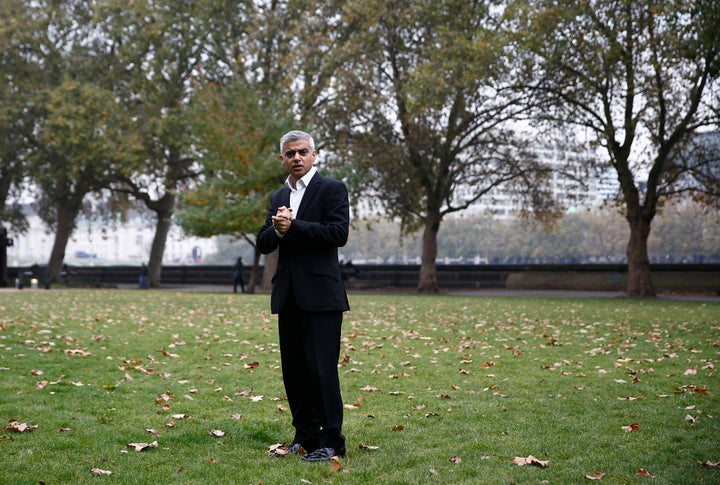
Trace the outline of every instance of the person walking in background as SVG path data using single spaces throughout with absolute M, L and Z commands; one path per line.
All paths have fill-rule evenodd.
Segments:
M 141 265 L 140 269 L 139 278 L 139 288 L 142 289 L 148 289 L 149 285 L 148 280 L 148 271 L 146 266 L 144 262 Z
M 338 370 L 343 312 L 350 309 L 338 259 L 338 248 L 346 244 L 349 231 L 349 205 L 347 188 L 341 181 L 320 175 L 314 166 L 317 155 L 313 138 L 307 132 L 291 131 L 280 139 L 280 160 L 289 174 L 284 187 L 272 194 L 266 220 L 257 237 L 257 246 L 264 255 L 279 249 L 278 261 L 271 294 L 271 312 L 277 315 L 283 379 L 295 431 L 293 440 L 287 450 L 289 454 L 307 453 L 303 458 L 307 461 L 325 461 L 346 454 L 345 437 L 342 433 L 343 409 Z
M 240 286 L 242 293 L 245 293 L 244 282 L 244 266 L 242 261 L 242 257 L 238 257 L 234 265 L 233 270 L 233 293 L 237 293 L 237 289 L 238 285 Z

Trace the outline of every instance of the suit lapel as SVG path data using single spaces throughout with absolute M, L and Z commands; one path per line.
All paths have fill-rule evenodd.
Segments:
M 290 206 L 290 194 L 291 192 L 289 187 L 285 186 L 281 188 L 282 192 L 280 194 L 280 202 L 279 206 L 291 207 Z
M 317 193 L 317 191 L 321 183 L 322 176 L 318 173 L 316 173 L 311 180 L 309 184 L 306 188 L 299 207 L 298 209 L 297 218 L 302 219 L 302 215 L 306 207 L 308 207 L 311 202 L 313 198 Z

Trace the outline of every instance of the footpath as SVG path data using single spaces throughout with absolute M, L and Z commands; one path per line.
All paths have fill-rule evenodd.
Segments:
M 450 289 L 441 290 L 440 294 L 455 296 L 516 297 L 560 298 L 628 298 L 623 292 L 591 291 L 547 290 L 493 289 Z M 720 303 L 720 294 L 702 293 L 660 293 L 657 298 L 663 300 L 690 301 L 702 301 L 712 303 Z M 186 284 L 184 285 L 164 285 L 160 290 L 211 292 L 226 293 L 232 293 L 232 285 L 198 285 Z M 348 289 L 348 294 L 370 294 L 374 293 L 383 294 L 393 293 L 406 294 L 417 294 L 414 287 L 385 287 L 381 288 Z M 118 285 L 118 288 L 129 289 L 136 289 L 138 285 Z
M 447 290 L 441 290 L 440 294 L 455 296 L 500 297 L 527 297 L 550 298 L 628 298 L 623 292 L 591 291 L 547 290 L 495 289 L 451 289 Z M 165 285 L 158 289 L 142 290 L 145 291 L 180 291 L 226 293 L 232 293 L 232 285 L 201 285 L 186 284 L 182 285 Z M 720 303 L 720 294 L 702 293 L 661 293 L 656 297 L 661 300 L 682 301 L 696 301 L 712 303 Z M 390 288 L 369 288 L 360 290 L 349 289 L 347 294 L 370 294 L 374 293 L 383 294 L 393 293 L 404 294 L 416 294 L 414 287 L 392 287 Z M 27 288 L 19 290 L 14 287 L 0 288 L 0 292 L 25 292 L 48 291 L 43 289 L 33 289 Z M 116 289 L 135 289 L 139 290 L 137 284 L 117 284 Z M 60 287 L 49 291 L 74 291 L 74 290 Z M 239 297 L 243 296 L 238 292 Z

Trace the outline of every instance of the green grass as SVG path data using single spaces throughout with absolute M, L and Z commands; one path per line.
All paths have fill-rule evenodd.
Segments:
M 293 438 L 280 373 L 275 317 L 269 313 L 268 295 L 115 290 L 0 291 L 0 426 L 9 428 L 11 419 L 38 427 L 24 434 L 0 429 L 0 484 L 161 483 L 317 484 L 322 483 L 444 484 L 579 483 L 595 472 L 605 473 L 600 483 L 720 483 L 720 469 L 700 466 L 700 462 L 720 460 L 720 388 L 715 371 L 720 362 L 720 304 L 622 299 L 508 298 L 351 294 L 352 311 L 345 316 L 341 371 L 349 453 L 338 472 L 327 463 L 309 464 L 294 457 L 278 458 L 268 455 L 268 446 Z M 531 455 L 550 462 L 546 468 L 515 465 L 512 459 Z M 130 443 L 158 441 L 158 447 L 141 453 L 127 447 Z M 113 472 L 105 477 L 91 474 L 92 467 Z M 637 431 L 627 433 L 621 427 L 639 423 Z M 638 476 L 638 469 L 645 469 L 656 478 Z M 224 437 L 210 436 L 212 429 L 223 430 Z

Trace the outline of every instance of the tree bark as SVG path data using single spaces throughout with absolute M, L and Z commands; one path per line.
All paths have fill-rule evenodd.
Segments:
M 81 202 L 64 200 L 56 203 L 56 210 L 57 224 L 53 246 L 51 252 L 50 258 L 47 265 L 44 284 L 48 284 L 57 281 L 60 279 L 67 243 L 75 228 L 75 221 L 80 210 Z
M 437 281 L 436 259 L 437 257 L 437 236 L 439 229 L 439 222 L 427 217 L 423 231 L 423 239 L 421 265 L 417 289 L 418 293 L 439 293 L 439 288 Z
M 161 286 L 162 270 L 162 264 L 166 242 L 171 226 L 171 220 L 175 204 L 175 197 L 171 192 L 166 192 L 164 196 L 150 206 L 157 216 L 157 222 L 148 263 L 148 280 L 150 288 L 157 288 Z
M 630 228 L 630 236 L 627 248 L 628 271 L 626 295 L 634 297 L 656 297 L 656 291 L 652 282 L 648 254 L 648 248 L 647 244 L 651 226 L 652 217 L 641 214 L 633 216 L 628 214 L 627 218 Z
M 8 287 L 7 276 L 7 252 L 8 236 L 7 230 L 0 221 L 0 287 Z

